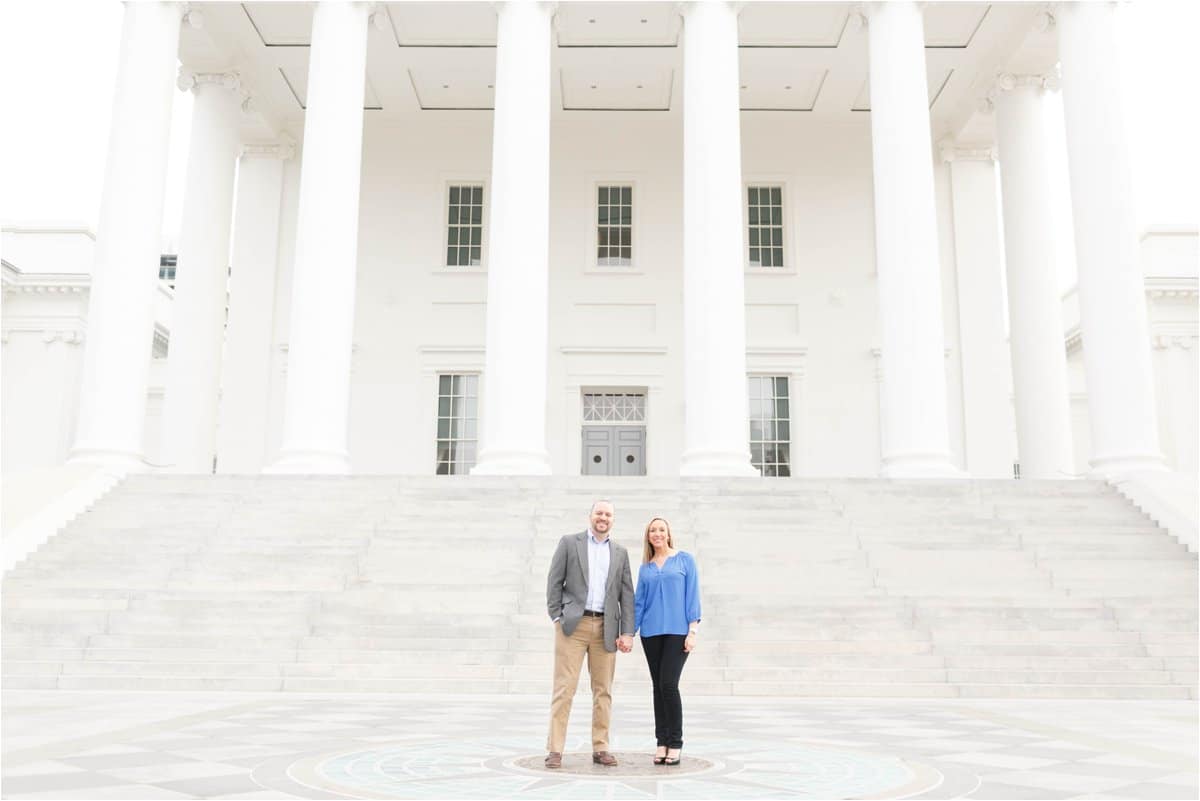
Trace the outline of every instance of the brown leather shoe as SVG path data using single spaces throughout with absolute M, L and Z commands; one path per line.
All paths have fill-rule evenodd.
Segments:
M 546 768 L 551 769 L 560 769 L 562 766 L 562 754 L 559 752 L 549 752 L 544 762 Z
M 594 763 L 609 767 L 616 766 L 618 763 L 617 759 L 607 751 L 600 751 L 598 752 L 593 752 L 592 758 Z

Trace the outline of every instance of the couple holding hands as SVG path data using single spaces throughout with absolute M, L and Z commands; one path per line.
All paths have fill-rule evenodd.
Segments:
M 546 768 L 560 769 L 571 706 L 585 656 L 587 660 L 593 699 L 592 724 L 593 763 L 614 767 L 618 761 L 608 750 L 612 684 L 617 652 L 630 653 L 635 633 L 639 633 L 652 681 L 657 750 L 652 762 L 659 765 L 679 765 L 682 743 L 682 704 L 678 686 L 683 667 L 694 646 L 701 615 L 697 567 L 693 555 L 675 549 L 668 521 L 655 516 L 645 527 L 642 560 L 635 594 L 627 550 L 609 539 L 614 513 L 613 503 L 602 499 L 591 506 L 588 530 L 562 537 L 553 556 L 547 580 L 547 609 L 555 627 L 554 677 Z

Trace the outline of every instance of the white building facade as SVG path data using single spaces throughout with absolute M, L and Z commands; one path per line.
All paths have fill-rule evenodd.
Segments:
M 127 4 L 104 199 L 77 340 L 65 344 L 63 405 L 37 458 L 195 472 L 1013 477 L 1044 478 L 1196 468 L 1195 231 L 1153 232 L 1140 240 L 1129 201 L 1127 146 L 1120 132 L 1111 4 L 980 4 L 636 3 L 323 3 Z M 169 107 L 176 82 L 195 93 L 185 206 L 174 291 L 162 290 L 157 277 Z M 1042 95 L 1062 86 L 1080 286 L 1063 301 L 1057 285 Z M 20 263 L 5 244 L 5 468 L 30 460 L 9 447 L 22 357 L 14 347 Z M 172 297 L 167 357 L 149 360 L 158 296 Z

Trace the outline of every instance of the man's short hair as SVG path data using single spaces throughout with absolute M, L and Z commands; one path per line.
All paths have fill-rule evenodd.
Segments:
M 602 504 L 606 504 L 614 508 L 615 512 L 615 507 L 612 501 L 606 498 L 602 498 L 594 501 L 589 511 L 589 515 L 594 512 L 597 505 Z

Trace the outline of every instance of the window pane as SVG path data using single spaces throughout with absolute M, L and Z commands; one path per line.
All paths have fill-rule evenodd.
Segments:
M 482 208 L 479 206 L 472 206 L 471 211 L 470 220 L 472 224 L 478 225 L 481 224 L 482 216 Z
M 481 263 L 481 247 L 472 247 L 470 250 L 471 265 L 476 266 Z
M 774 265 L 780 267 L 784 266 L 783 257 L 783 252 L 782 248 L 774 248 L 773 251 L 773 259 Z
M 450 224 L 457 224 L 459 220 L 459 208 L 456 206 L 451 206 L 449 209 L 449 220 L 448 220 Z
M 763 248 L 761 251 L 761 266 L 772 266 L 771 249 L 767 248 Z
M 446 439 L 450 434 L 450 422 L 448 418 L 439 418 L 437 426 L 437 435 L 439 439 Z
M 600 206 L 598 209 L 598 223 L 601 225 L 607 225 L 609 221 L 609 210 L 607 206 Z
M 779 419 L 790 419 L 789 408 L 789 403 L 786 398 L 776 399 L 775 416 Z
M 600 187 L 598 191 L 598 203 L 603 205 L 608 203 L 608 187 Z
M 476 227 L 471 229 L 471 245 L 481 245 L 481 228 Z
M 627 228 L 620 228 L 620 244 L 623 246 L 631 246 L 631 229 Z
M 758 204 L 758 189 L 755 187 L 748 187 L 748 200 L 749 204 L 754 205 Z
M 621 257 L 624 263 L 627 264 L 631 262 L 631 247 L 625 246 L 620 249 Z
M 454 227 L 451 227 L 448 232 L 448 244 L 454 245 L 458 245 L 458 228 Z
M 457 395 L 461 394 L 460 390 L 462 377 L 459 375 L 451 375 L 451 395 Z
M 623 187 L 621 190 L 621 203 L 627 206 L 631 204 L 632 200 L 632 191 L 631 187 Z
M 771 190 L 771 203 L 776 206 L 781 205 L 781 187 L 772 187 Z
M 757 207 L 751 206 L 748 211 L 748 221 L 750 225 L 758 225 L 759 221 L 759 213 Z
M 449 199 L 451 204 L 458 204 L 460 201 L 460 187 L 451 187 L 450 190 Z
M 776 246 L 782 246 L 782 228 L 774 228 L 772 231 L 772 244 Z
M 774 226 L 782 225 L 782 210 L 778 207 L 773 207 L 771 210 L 771 221 Z
M 756 248 L 759 244 L 759 229 L 752 228 L 749 232 L 749 241 L 751 246 Z
M 760 253 L 758 248 L 750 248 L 750 263 L 754 266 L 760 266 Z
M 788 380 L 786 376 L 779 376 L 774 378 L 774 392 L 777 397 L 782 398 L 788 398 Z
M 790 442 L 790 423 L 786 420 L 781 420 L 776 423 L 777 429 L 777 439 L 782 442 Z
M 472 202 L 477 205 L 482 205 L 482 195 L 483 187 L 472 187 Z
M 598 229 L 598 243 L 602 248 L 608 246 L 608 228 L 601 227 L 603 228 Z
M 631 216 L 631 207 L 626 205 L 621 208 L 620 217 L 620 224 L 630 226 L 632 221 Z

